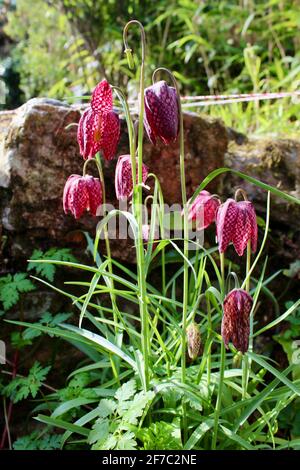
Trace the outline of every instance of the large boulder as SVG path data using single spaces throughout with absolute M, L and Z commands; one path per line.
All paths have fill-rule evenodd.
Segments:
M 14 260 L 23 259 L 29 256 L 35 247 L 46 248 L 53 246 L 83 243 L 84 237 L 81 231 L 88 231 L 93 237 L 97 220 L 88 214 L 76 222 L 71 215 L 64 215 L 62 208 L 62 194 L 66 178 L 73 173 L 81 173 L 83 162 L 79 152 L 76 136 L 80 110 L 55 100 L 41 99 L 32 99 L 17 110 L 0 113 L 0 226 L 8 238 L 7 245 Z M 195 114 L 184 114 L 185 137 L 187 193 L 189 197 L 204 177 L 211 171 L 223 165 L 228 141 L 226 127 L 218 120 L 202 118 Z M 179 157 L 178 143 L 167 147 L 160 145 L 154 148 L 145 136 L 144 161 L 152 172 L 156 173 L 162 185 L 166 203 L 172 204 L 181 200 Z M 115 204 L 114 181 L 115 161 L 105 162 L 104 171 L 107 187 L 108 201 Z M 114 256 L 131 261 L 134 253 L 126 241 L 113 242 L 112 248 Z M 128 137 L 124 119 L 122 119 L 122 131 L 117 155 L 128 153 Z M 217 182 L 210 187 L 215 191 Z

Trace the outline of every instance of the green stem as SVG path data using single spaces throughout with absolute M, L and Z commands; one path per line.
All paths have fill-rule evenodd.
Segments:
M 225 346 L 223 340 L 221 342 L 221 353 L 219 375 L 219 382 L 217 400 L 216 404 L 216 408 L 214 418 L 214 425 L 212 441 L 212 450 L 216 449 L 219 421 L 222 399 L 223 385 L 224 379 L 225 365 L 226 351 Z M 222 300 L 224 300 L 225 294 L 225 258 L 224 253 L 220 253 L 221 278 L 221 292 Z
M 222 340 L 221 347 L 221 353 L 220 366 L 219 379 L 218 394 L 217 398 L 215 414 L 214 419 L 214 425 L 212 443 L 212 447 L 211 445 L 212 450 L 216 450 L 217 437 L 218 433 L 219 419 L 221 407 L 224 377 L 225 367 L 225 360 L 226 354 L 224 342 Z
M 248 386 L 250 370 L 251 365 L 249 364 L 249 360 L 247 356 L 243 355 L 242 372 L 242 399 L 246 398 Z M 245 289 L 249 294 L 250 290 L 250 280 L 251 258 L 251 242 L 249 239 L 247 246 L 246 268 L 246 280 Z M 252 320 L 252 318 L 250 318 L 250 323 Z M 251 336 L 251 331 L 250 333 L 250 338 Z
M 134 127 L 127 100 L 121 88 L 116 86 L 112 86 L 112 88 L 116 93 L 119 99 L 122 104 L 126 120 L 128 132 L 129 144 L 131 160 L 133 187 L 137 186 L 136 185 L 136 157 L 135 159 L 136 147 Z
M 211 311 L 211 307 L 209 299 L 207 295 L 206 299 L 207 311 L 207 323 L 208 337 L 209 345 L 207 353 L 207 384 L 208 390 L 210 386 L 211 374 L 211 340 L 212 328 Z
M 122 330 L 118 328 L 118 309 L 117 305 L 114 285 L 114 281 L 112 277 L 110 277 L 109 282 L 110 292 L 110 296 L 112 304 L 113 312 L 113 318 L 115 326 L 116 342 L 119 347 L 122 347 L 122 343 L 123 337 Z M 102 189 L 102 202 L 105 208 L 106 200 L 105 180 L 104 177 L 102 163 L 99 151 L 95 156 L 95 161 L 97 166 Z M 108 270 L 111 276 L 113 274 L 111 252 L 108 229 L 106 224 L 103 230 L 104 230 L 104 234 L 106 250 L 108 262 Z M 110 360 L 113 373 L 120 386 L 119 377 L 119 369 L 120 361 L 116 358 L 110 355 Z M 84 171 L 86 169 L 84 166 Z
M 139 300 L 141 323 L 141 332 L 142 350 L 144 362 L 144 389 L 148 391 L 149 385 L 149 354 L 150 350 L 149 331 L 146 285 L 145 264 L 145 257 L 142 236 L 142 225 L 143 221 L 142 204 L 142 175 L 143 157 L 144 107 L 144 75 L 145 53 L 145 33 L 142 24 L 136 20 L 132 20 L 125 25 L 123 36 L 124 40 L 125 50 L 129 49 L 127 42 L 127 34 L 129 26 L 134 24 L 139 26 L 141 34 L 142 58 L 140 70 L 140 104 L 139 115 L 138 138 L 138 184 L 136 188 L 135 157 L 131 153 L 133 182 L 133 199 L 134 211 L 138 224 L 138 236 L 136 242 L 137 263 L 139 292 Z
M 221 277 L 222 282 L 221 287 L 221 296 L 223 300 L 225 296 L 225 258 L 224 253 L 220 253 L 220 259 Z
M 179 118 L 179 133 L 180 155 L 180 173 L 181 189 L 182 201 L 184 216 L 183 218 L 184 222 L 184 261 L 183 284 L 183 298 L 182 321 L 182 332 L 181 341 L 182 345 L 181 366 L 181 375 L 182 383 L 186 383 L 186 352 L 187 348 L 186 335 L 188 304 L 188 261 L 187 263 L 188 255 L 188 221 L 187 200 L 186 189 L 185 166 L 184 141 L 184 135 L 183 114 L 181 105 L 180 92 L 177 82 L 173 74 L 167 68 L 159 68 L 154 71 L 152 78 L 154 83 L 155 75 L 159 72 L 166 72 L 171 79 L 176 91 L 177 95 Z M 186 408 L 184 399 L 182 404 L 183 414 L 183 423 L 184 437 L 186 438 L 187 431 L 186 420 Z

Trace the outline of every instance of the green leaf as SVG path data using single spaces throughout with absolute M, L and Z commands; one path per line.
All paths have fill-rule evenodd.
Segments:
M 134 438 L 135 437 L 133 432 L 127 431 L 117 440 L 116 450 L 136 450 L 137 444 Z
M 206 433 L 212 428 L 214 424 L 214 420 L 212 419 L 208 419 L 204 421 L 195 429 L 190 437 L 186 443 L 184 447 L 185 450 L 189 450 L 193 449 L 195 445 L 199 442 Z
M 73 433 L 76 433 L 82 435 L 86 437 L 89 435 L 90 431 L 82 426 L 75 425 L 58 418 L 52 418 L 48 416 L 44 415 L 38 415 L 35 419 L 45 424 L 46 424 L 64 429 Z
M 99 417 L 104 418 L 108 417 L 109 416 L 115 412 L 117 406 L 114 400 L 108 399 L 102 399 L 99 404 L 98 409 L 98 413 Z
M 136 381 L 134 380 L 130 380 L 122 385 L 117 391 L 115 395 L 115 397 L 119 402 L 126 401 L 133 397 L 136 392 Z
M 0 279 L 0 300 L 2 303 L 5 311 L 10 309 L 14 305 L 18 302 L 21 293 L 29 292 L 35 289 L 34 285 L 27 277 L 27 273 L 18 273 L 13 276 L 8 275 Z
M 265 360 L 260 356 L 254 353 L 248 351 L 246 354 L 257 363 L 261 366 L 268 370 L 270 373 L 276 377 L 284 384 L 294 393 L 299 396 L 300 396 L 300 386 L 295 385 L 281 373 L 272 366 Z
M 137 436 L 139 440 L 143 443 L 143 450 L 178 450 L 182 449 L 180 422 L 169 423 L 162 421 L 157 422 L 153 423 L 147 428 L 142 428 L 137 431 Z
M 71 250 L 67 248 L 60 249 L 52 248 L 44 253 L 40 250 L 34 250 L 27 268 L 28 271 L 34 270 L 43 277 L 47 279 L 51 282 L 53 282 L 56 269 L 55 264 L 43 264 L 38 261 L 43 260 L 47 260 L 51 262 L 51 260 L 57 261 L 76 262 L 76 258 L 71 254 Z M 33 260 L 37 260 L 36 262 Z
M 57 434 L 52 435 L 48 434 L 40 435 L 39 431 L 35 431 L 29 435 L 18 438 L 13 444 L 13 450 L 50 450 L 59 449 L 61 444 L 61 435 Z
M 38 392 L 50 369 L 50 366 L 46 367 L 42 367 L 37 360 L 31 368 L 27 377 L 18 377 L 12 380 L 4 389 L 4 393 L 9 396 L 15 403 L 21 400 L 27 398 L 30 394 L 34 399 Z
M 92 444 L 96 442 L 97 442 L 97 448 L 101 449 L 101 445 L 105 442 L 109 435 L 109 420 L 105 418 L 101 418 L 97 420 L 89 434 L 88 439 L 88 443 Z
M 194 193 L 189 203 L 192 204 L 201 191 L 215 178 L 225 173 L 230 172 L 255 185 L 267 191 L 269 191 L 277 196 L 290 202 L 296 204 L 300 204 L 300 200 L 294 196 L 288 194 L 257 179 L 235 170 L 228 168 L 220 168 L 213 171 L 206 177 L 198 187 Z
M 138 421 L 137 418 L 143 415 L 143 413 L 148 404 L 152 401 L 155 395 L 154 392 L 150 391 L 146 392 L 142 391 L 135 395 L 133 400 L 129 402 L 129 405 L 127 409 L 124 413 L 122 417 L 123 422 L 128 423 L 133 425 L 137 425 Z

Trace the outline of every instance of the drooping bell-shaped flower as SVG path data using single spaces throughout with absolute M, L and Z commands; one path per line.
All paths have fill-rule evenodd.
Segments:
M 221 332 L 224 343 L 227 346 L 230 340 L 237 350 L 245 353 L 248 349 L 249 342 L 250 324 L 249 318 L 253 302 L 252 298 L 244 289 L 234 289 L 225 297 L 223 305 L 223 315 Z
M 218 208 L 216 220 L 217 236 L 220 254 L 221 253 L 225 252 L 229 243 L 232 242 L 236 251 L 239 256 L 242 256 L 249 240 L 251 242 L 251 246 L 252 252 L 255 252 L 257 247 L 257 227 L 256 214 L 253 204 L 249 201 L 240 201 L 238 202 L 233 199 L 229 199 Z
M 115 190 L 117 199 L 123 199 L 128 198 L 132 195 L 133 189 L 132 172 L 131 159 L 130 155 L 123 155 L 118 158 L 115 173 Z M 143 163 L 142 170 L 142 182 L 145 183 L 148 175 L 148 170 L 147 166 Z M 138 161 L 136 164 L 136 174 L 138 178 L 138 167 L 137 169 Z
M 188 206 L 188 220 L 191 221 L 191 220 L 196 221 L 196 226 L 198 230 L 202 230 L 206 228 L 215 221 L 216 217 L 216 213 L 219 206 L 220 202 L 216 197 L 212 195 L 207 191 L 203 189 L 199 194 L 191 205 Z
M 155 145 L 157 138 L 161 139 L 164 144 L 169 144 L 175 141 L 177 137 L 179 129 L 179 120 L 178 97 L 175 88 L 168 86 L 165 81 L 159 81 L 145 89 L 144 96 L 145 107 L 144 124 L 150 141 Z
M 85 210 L 89 210 L 92 215 L 97 216 L 97 210 L 102 203 L 102 187 L 99 179 L 88 175 L 84 176 L 78 175 L 71 175 L 68 179 L 65 185 L 63 195 L 63 205 L 65 213 L 71 212 L 73 216 L 77 219 L 81 217 Z
M 84 159 L 95 157 L 96 152 L 101 151 L 105 159 L 110 160 L 114 157 L 118 143 L 120 134 L 120 123 L 118 115 L 113 110 L 113 104 L 112 89 L 107 81 L 103 80 L 94 89 L 89 107 L 85 110 L 80 119 L 78 127 L 77 138 L 80 148 L 80 152 Z
M 193 322 L 187 327 L 186 332 L 187 336 L 188 354 L 190 358 L 190 359 L 195 360 L 199 354 L 201 345 L 201 335 L 199 325 L 194 322 Z

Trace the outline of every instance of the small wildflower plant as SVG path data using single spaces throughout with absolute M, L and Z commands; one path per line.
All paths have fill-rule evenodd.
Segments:
M 71 299 L 78 312 L 78 325 L 68 323 L 52 326 L 24 323 L 20 324 L 68 340 L 86 354 L 86 359 L 72 372 L 72 380 L 85 376 L 85 382 L 76 396 L 67 397 L 58 391 L 46 397 L 49 414 L 37 414 L 37 421 L 62 429 L 61 447 L 68 447 L 72 441 L 77 443 L 77 448 L 110 449 L 276 449 L 297 448 L 299 441 L 291 436 L 278 436 L 278 418 L 281 412 L 300 395 L 300 382 L 293 378 L 292 365 L 281 371 L 272 358 L 255 352 L 255 338 L 288 318 L 299 306 L 299 301 L 292 305 L 268 324 L 257 327 L 257 319 L 263 306 L 262 293 L 274 276 L 266 277 L 267 259 L 263 259 L 263 249 L 268 235 L 271 193 L 299 205 L 299 200 L 246 175 L 235 171 L 242 179 L 267 190 L 267 202 L 264 232 L 259 237 L 254 201 L 248 201 L 243 189 L 225 201 L 222 195 L 210 194 L 205 187 L 212 181 L 230 169 L 222 168 L 209 173 L 188 201 L 186 190 L 183 117 L 178 85 L 173 74 L 162 67 L 153 73 L 153 83 L 146 87 L 144 76 L 146 64 L 145 33 L 142 25 L 134 19 L 124 27 L 124 45 L 130 68 L 134 66 L 132 51 L 128 44 L 128 32 L 134 26 L 141 31 L 142 59 L 141 57 L 138 127 L 134 125 L 124 91 L 102 80 L 93 91 L 89 107 L 82 115 L 78 128 L 78 141 L 81 155 L 86 160 L 82 175 L 71 175 L 66 184 L 63 197 L 64 209 L 78 219 L 87 209 L 93 217 L 105 203 L 105 182 L 102 169 L 102 158 L 109 160 L 118 156 L 115 179 L 117 199 L 130 198 L 131 203 L 129 211 L 116 209 L 104 214 L 97 226 L 95 240 L 88 243 L 95 261 L 89 265 L 61 260 L 34 259 L 34 263 L 47 263 L 66 266 L 90 274 L 90 282 L 77 282 L 78 295 L 41 281 Z M 153 144 L 161 140 L 166 146 L 177 141 L 182 197 L 181 218 L 183 225 L 183 238 L 166 237 L 163 193 L 159 181 L 143 163 L 144 128 Z M 120 214 L 130 225 L 134 239 L 132 243 L 136 253 L 136 269 L 131 269 L 111 257 L 108 221 Z M 121 156 L 116 155 L 120 131 L 119 117 L 113 110 L 113 95 L 121 104 L 127 121 L 130 154 Z M 201 230 L 215 231 L 218 245 L 209 247 L 189 239 L 189 230 L 194 223 Z M 154 182 L 147 197 L 151 220 L 146 225 L 143 219 L 145 187 L 150 179 Z M 232 243 L 241 264 L 237 271 L 230 259 Z M 103 232 L 107 252 L 99 252 L 99 239 Z M 99 172 L 99 178 L 89 175 L 88 170 L 94 163 Z M 261 260 L 259 278 L 254 277 L 254 270 Z M 157 77 L 163 75 L 165 80 L 157 81 Z M 230 288 L 232 278 L 236 286 Z

